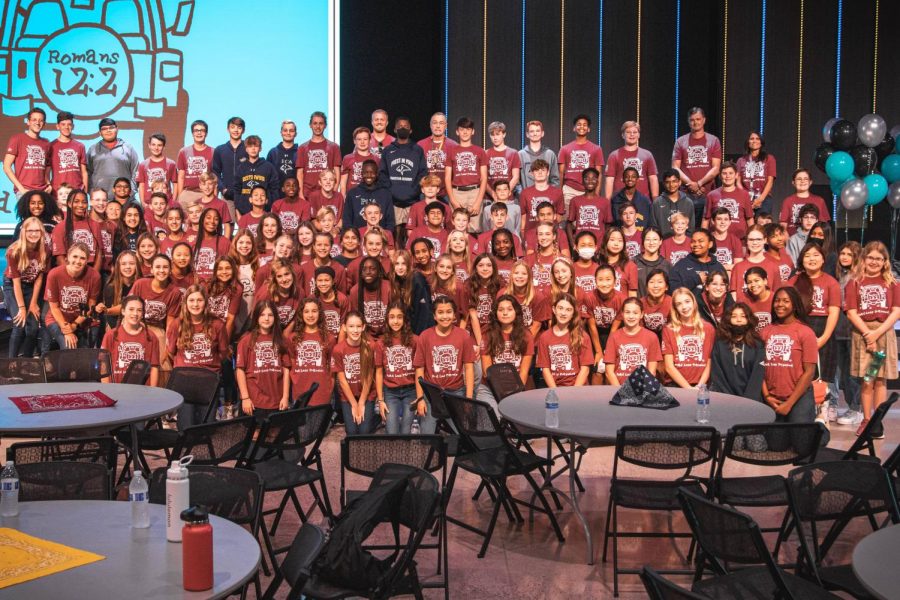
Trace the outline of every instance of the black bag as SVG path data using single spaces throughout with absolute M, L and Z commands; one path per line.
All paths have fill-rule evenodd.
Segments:
M 409 480 L 404 477 L 370 489 L 364 494 L 354 499 L 337 518 L 325 547 L 317 560 L 316 566 L 313 570 L 319 578 L 341 587 L 368 591 L 377 589 L 383 579 L 388 573 L 395 557 L 391 556 L 384 559 L 379 559 L 363 548 L 363 543 L 379 523 L 390 521 L 397 532 L 400 516 L 399 511 Z

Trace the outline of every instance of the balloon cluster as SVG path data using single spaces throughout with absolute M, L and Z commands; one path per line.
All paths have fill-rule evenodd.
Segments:
M 832 193 L 840 196 L 842 205 L 848 210 L 855 210 L 867 205 L 874 206 L 886 198 L 892 208 L 900 208 L 900 124 L 888 132 L 885 120 L 877 114 L 866 114 L 855 124 L 847 119 L 835 118 L 828 120 L 823 127 L 824 142 L 815 150 L 815 165 L 829 176 Z

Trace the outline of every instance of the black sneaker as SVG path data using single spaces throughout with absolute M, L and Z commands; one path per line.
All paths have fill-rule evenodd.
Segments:
M 871 437 L 874 439 L 884 439 L 885 435 L 884 434 L 884 429 L 883 424 L 878 424 L 871 429 Z

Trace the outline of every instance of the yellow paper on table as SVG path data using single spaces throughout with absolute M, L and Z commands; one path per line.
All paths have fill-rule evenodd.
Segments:
M 34 537 L 10 528 L 0 528 L 0 588 L 6 587 L 105 559 L 104 556 Z

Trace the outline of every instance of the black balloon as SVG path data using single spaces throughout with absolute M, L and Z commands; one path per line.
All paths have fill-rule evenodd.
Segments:
M 854 162 L 854 172 L 857 177 L 864 177 L 875 172 L 878 160 L 876 151 L 872 148 L 859 144 L 851 149 L 849 152 Z
M 831 142 L 834 147 L 839 150 L 849 151 L 857 142 L 857 128 L 854 123 L 846 119 L 842 119 L 833 125 L 831 131 Z
M 878 157 L 879 165 L 882 160 L 893 152 L 895 145 L 895 139 L 890 134 L 886 134 L 884 140 L 874 148 Z
M 814 158 L 814 164 L 823 172 L 825 172 L 826 163 L 829 157 L 835 152 L 835 148 L 829 143 L 826 142 L 821 144 L 816 148 Z

